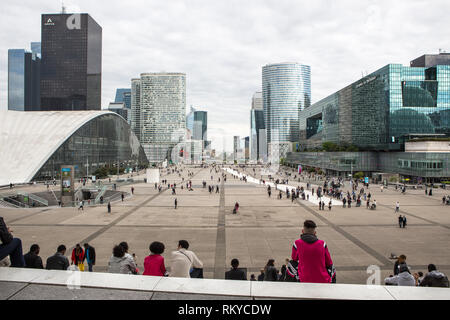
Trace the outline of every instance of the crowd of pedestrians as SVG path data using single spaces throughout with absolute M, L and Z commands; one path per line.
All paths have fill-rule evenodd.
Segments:
M 316 222 L 307 219 L 303 225 L 301 236 L 294 241 L 291 251 L 291 258 L 285 260 L 280 269 L 277 269 L 274 259 L 269 259 L 258 276 L 251 274 L 249 281 L 278 281 L 312 283 L 336 283 L 336 270 L 326 242 L 318 238 Z M 108 272 L 133 275 L 140 274 L 147 276 L 159 276 L 203 278 L 203 263 L 193 251 L 189 250 L 189 242 L 185 240 L 179 240 L 177 245 L 168 257 L 169 271 L 166 267 L 166 261 L 163 255 L 166 249 L 164 243 L 155 241 L 149 245 L 149 253 L 143 260 L 143 270 L 139 270 L 136 255 L 129 253 L 129 246 L 126 241 L 113 246 L 112 251 L 108 264 Z M 9 256 L 11 267 L 19 267 L 55 270 L 66 270 L 71 269 L 83 271 L 87 262 L 88 271 L 92 272 L 96 262 L 95 248 L 87 243 L 82 244 L 76 244 L 70 254 L 70 261 L 66 254 L 67 249 L 65 245 L 59 245 L 55 254 L 47 258 L 45 266 L 40 255 L 40 246 L 34 243 L 26 254 L 22 254 L 22 243 L 20 239 L 13 236 L 11 229 L 6 226 L 4 220 L 0 216 L 0 261 Z M 411 273 L 410 267 L 406 263 L 406 256 L 401 255 L 397 260 L 394 266 L 394 274 L 384 280 L 386 285 L 449 287 L 448 279 L 433 263 L 427 266 L 428 271 L 425 275 L 422 271 Z M 325 194 L 343 201 L 343 206 L 351 207 L 352 202 L 356 201 L 356 206 L 360 206 L 362 199 L 369 201 L 367 207 L 376 207 L 376 199 L 371 203 L 371 193 L 366 194 L 365 189 L 368 185 L 358 189 L 358 182 L 349 182 L 352 192 L 348 191 L 345 195 L 341 189 L 344 182 L 340 180 L 327 181 L 316 189 L 312 188 L 312 194 L 320 198 Z M 247 275 L 245 269 L 239 269 L 240 264 L 238 259 L 234 258 L 231 262 L 231 269 L 225 273 L 225 279 L 232 280 L 247 280 Z M 305 199 L 305 190 L 302 186 L 295 189 L 286 189 L 286 198 L 293 200 L 299 198 Z M 399 215 L 399 228 L 405 228 L 407 224 L 406 216 Z M 209 185 L 209 192 L 219 193 L 219 185 Z M 167 188 L 172 189 L 172 193 L 176 195 L 176 184 L 168 184 Z M 188 190 L 192 189 L 192 183 L 189 179 L 185 185 Z M 395 207 L 395 213 L 400 212 L 400 205 L 397 200 Z M 318 210 L 325 210 L 325 202 L 321 201 Z M 234 213 L 239 211 L 239 203 L 235 202 Z M 281 181 L 276 179 L 276 183 L 288 183 L 288 179 Z M 267 190 L 270 198 L 272 191 L 270 185 Z M 226 180 L 226 175 L 222 175 L 218 180 L 222 179 Z M 308 183 L 306 189 L 310 189 L 312 185 Z M 206 188 L 207 184 L 205 180 L 202 187 Z M 160 185 L 155 184 L 155 188 L 161 189 Z M 188 172 L 189 177 L 193 176 L 193 172 Z M 175 197 L 175 210 L 177 207 L 177 201 Z M 333 203 L 330 201 L 329 211 Z M 442 200 L 445 204 L 446 198 Z

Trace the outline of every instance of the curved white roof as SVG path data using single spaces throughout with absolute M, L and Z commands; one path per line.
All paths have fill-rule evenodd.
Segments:
M 95 118 L 107 114 L 111 114 L 120 117 L 116 113 L 105 111 L 64 111 L 42 112 L 4 111 L 0 111 L 0 185 L 7 185 L 10 183 L 25 183 L 30 181 L 38 171 L 60 146 L 74 133 L 85 124 Z

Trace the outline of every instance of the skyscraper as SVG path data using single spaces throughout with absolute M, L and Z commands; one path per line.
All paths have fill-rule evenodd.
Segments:
M 131 108 L 131 89 L 129 88 L 118 88 L 120 89 L 116 89 L 115 103 L 118 103 L 123 102 L 127 108 Z
M 207 111 L 199 111 L 195 109 L 191 106 L 191 110 L 186 117 L 186 128 L 190 131 L 192 140 L 200 140 L 207 141 Z
M 141 104 L 141 143 L 143 144 L 144 150 L 150 162 L 161 162 L 166 159 L 171 160 L 171 154 L 173 147 L 184 140 L 186 127 L 186 75 L 183 73 L 143 73 L 141 76 Z
M 121 89 L 116 89 L 116 94 L 114 103 L 110 103 L 110 107 L 111 107 L 115 110 L 119 109 L 118 108 L 118 104 L 123 104 L 123 106 L 124 110 L 120 111 L 122 114 L 120 115 L 124 114 L 128 117 L 124 117 L 131 126 L 131 89 L 129 88 L 119 88 Z
M 250 137 L 248 136 L 244 138 L 243 137 L 244 143 L 244 156 L 246 161 L 249 160 L 250 153 L 249 146 Z
M 140 98 L 141 93 L 140 88 L 141 84 L 141 79 L 131 79 L 131 109 L 130 122 L 131 128 L 139 140 L 141 142 L 141 103 L 140 105 L 141 97 Z
M 234 161 L 238 161 L 240 157 L 240 138 L 239 136 L 234 136 L 233 139 L 233 159 Z
M 269 145 L 269 153 L 280 151 L 280 156 L 284 156 L 291 148 L 291 143 L 299 140 L 299 112 L 304 109 L 310 106 L 311 96 L 310 73 L 310 67 L 297 63 L 281 63 L 267 65 L 262 68 L 262 79 L 263 99 L 264 117 L 267 130 L 267 141 Z M 270 147 L 276 144 L 278 146 L 272 150 Z
M 61 110 L 101 110 L 101 84 L 102 62 L 102 29 L 90 15 L 86 14 L 43 14 L 41 30 L 42 36 L 41 102 L 42 111 Z
M 39 51 L 40 53 L 40 43 L 31 43 L 32 52 L 30 52 L 23 49 L 12 49 L 8 50 L 8 110 L 25 111 L 38 111 L 40 104 L 40 73 L 41 61 Z
M 260 153 L 260 132 L 265 129 L 264 119 L 264 115 L 262 97 L 262 92 L 257 92 L 253 95 L 252 102 L 252 106 L 250 118 L 250 122 L 251 122 L 250 126 L 251 130 L 249 138 L 250 138 L 250 160 L 256 161 L 262 158 L 262 156 Z
M 111 102 L 108 107 L 108 110 L 116 113 L 123 117 L 128 123 L 129 121 L 129 114 L 128 109 L 123 102 Z

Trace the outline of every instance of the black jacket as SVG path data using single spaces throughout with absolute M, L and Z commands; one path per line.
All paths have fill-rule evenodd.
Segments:
M 13 236 L 12 235 L 8 230 L 3 218 L 4 217 L 0 217 L 0 240 L 3 245 L 7 245 L 8 244 L 13 240 Z
M 85 253 L 87 252 L 89 255 L 89 257 L 86 256 L 86 254 L 85 255 L 85 259 L 86 259 L 92 263 L 94 265 L 95 265 L 96 259 L 96 255 L 95 248 L 91 246 L 89 246 L 85 251 Z
M 43 263 L 41 257 L 32 252 L 30 252 L 24 255 L 25 267 L 26 268 L 30 268 L 43 269 Z
M 447 277 L 442 273 L 438 271 L 433 271 L 429 273 L 428 273 L 421 282 L 419 286 L 430 287 L 449 287 L 449 281 Z
M 271 266 L 267 267 L 266 267 L 264 279 L 264 281 L 276 281 L 278 280 L 277 271 L 275 267 Z
M 56 253 L 56 254 L 52 256 L 47 259 L 46 269 L 49 270 L 68 270 L 66 269 L 70 266 L 68 258 L 63 255 L 59 253 Z
M 225 279 L 228 280 L 248 280 L 244 271 L 240 269 L 231 269 L 230 271 L 226 272 L 225 273 Z

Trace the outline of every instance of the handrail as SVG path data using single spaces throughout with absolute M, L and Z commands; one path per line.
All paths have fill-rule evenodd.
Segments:
M 104 195 L 108 188 L 108 186 L 106 185 L 104 185 L 101 190 L 98 194 L 94 201 L 95 205 L 96 204 L 100 203 L 100 200 L 103 195 Z
M 3 207 L 16 208 L 20 208 L 20 206 L 18 206 L 10 202 L 6 201 L 2 199 L 0 199 L 0 207 L 2 207 L 1 204 L 3 204 Z
M 13 204 L 14 205 L 19 206 L 17 207 L 28 208 L 30 207 L 26 204 L 13 199 L 8 197 L 3 198 L 2 200 Z
M 30 193 L 22 192 L 19 191 L 17 194 L 18 195 L 20 195 L 28 197 L 32 200 L 36 202 L 38 202 L 46 206 L 48 206 L 48 201 L 40 197 Z

